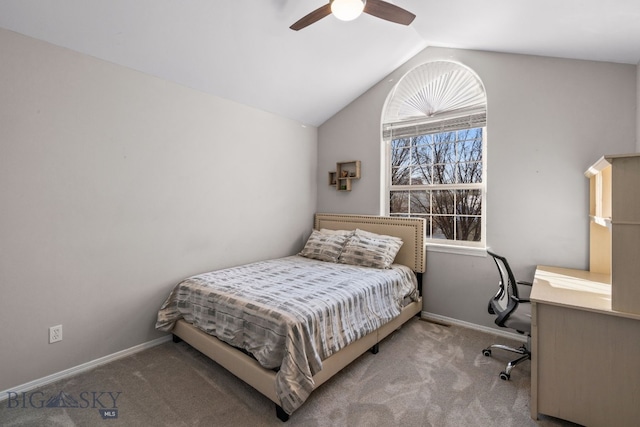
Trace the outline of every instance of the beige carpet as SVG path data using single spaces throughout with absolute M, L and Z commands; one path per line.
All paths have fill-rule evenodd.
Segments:
M 207 358 L 184 343 L 167 343 L 76 376 L 0 402 L 0 426 L 11 426 L 367 426 L 568 426 L 573 424 L 550 418 L 534 421 L 529 416 L 530 386 L 530 363 L 526 362 L 512 371 L 511 381 L 503 381 L 497 376 L 511 356 L 497 350 L 491 359 L 480 354 L 483 348 L 498 341 L 494 336 L 455 326 L 449 327 L 414 319 L 381 343 L 378 355 L 365 354 L 313 393 L 307 402 L 285 424 L 276 418 L 274 404 Z

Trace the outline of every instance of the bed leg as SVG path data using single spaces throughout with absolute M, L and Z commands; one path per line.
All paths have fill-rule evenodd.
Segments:
M 178 343 L 182 341 L 182 339 L 176 335 L 174 333 L 172 336 L 173 343 Z
M 278 418 L 279 419 L 284 422 L 287 422 L 289 418 L 289 414 L 286 413 L 282 407 L 276 404 L 276 414 Z
M 377 354 L 379 351 L 379 345 L 377 342 L 370 350 L 372 354 Z

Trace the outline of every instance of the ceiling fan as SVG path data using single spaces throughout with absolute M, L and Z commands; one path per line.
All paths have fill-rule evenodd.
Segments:
M 382 0 L 330 0 L 329 3 L 319 8 L 308 14 L 290 26 L 291 29 L 297 31 L 308 26 L 333 13 L 339 20 L 349 21 L 355 19 L 363 12 L 376 17 L 392 22 L 404 25 L 409 25 L 415 18 L 414 14 L 395 5 Z

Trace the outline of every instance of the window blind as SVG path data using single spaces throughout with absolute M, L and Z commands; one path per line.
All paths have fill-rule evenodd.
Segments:
M 386 142 L 391 139 L 484 126 L 486 125 L 486 97 L 483 85 L 476 75 L 466 67 L 458 63 L 447 61 L 433 61 L 419 66 L 404 76 L 395 87 L 387 102 L 382 124 L 383 138 Z
M 432 120 L 422 120 L 417 122 L 407 123 L 383 124 L 383 139 L 388 142 L 392 139 L 405 138 L 422 135 L 452 131 L 486 126 L 486 112 L 479 112 L 459 117 L 446 119 L 436 117 Z

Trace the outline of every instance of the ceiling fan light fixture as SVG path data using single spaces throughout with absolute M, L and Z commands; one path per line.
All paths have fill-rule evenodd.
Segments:
M 360 16 L 364 9 L 365 1 L 361 0 L 333 0 L 331 3 L 331 11 L 336 18 L 343 21 L 350 21 L 355 19 Z

